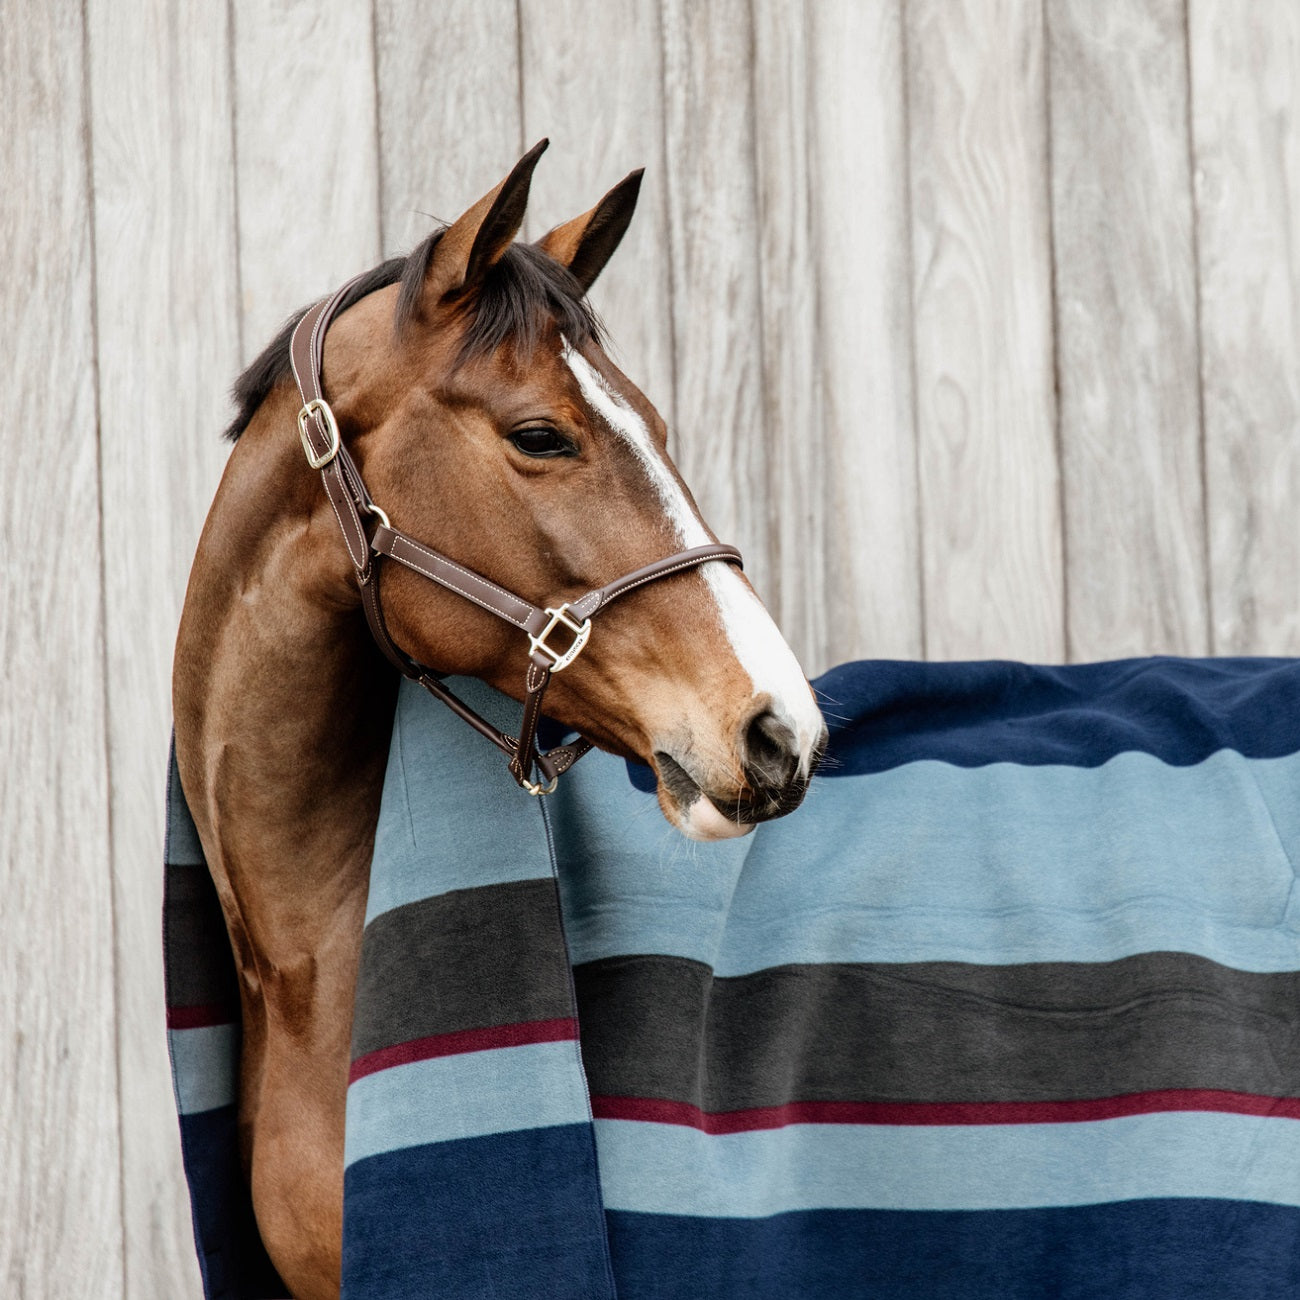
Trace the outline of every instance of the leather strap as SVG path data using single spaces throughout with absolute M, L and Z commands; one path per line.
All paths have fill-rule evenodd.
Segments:
M 487 579 L 445 557 L 412 538 L 380 522 L 371 540 L 373 550 L 385 555 L 523 630 L 535 635 L 546 625 L 547 617 L 543 611 Z
M 714 560 L 744 565 L 737 549 L 719 544 L 691 548 L 643 566 L 572 602 L 549 608 L 539 607 L 393 527 L 385 512 L 375 504 L 347 447 L 324 393 L 322 368 L 325 334 L 357 280 L 353 280 L 305 313 L 291 336 L 290 360 L 303 405 L 298 416 L 299 434 L 308 463 L 319 471 L 357 577 L 366 619 L 375 643 L 400 673 L 417 682 L 504 753 L 515 781 L 532 794 L 549 794 L 560 776 L 594 745 L 584 737 L 541 753 L 535 746 L 543 699 L 553 673 L 562 670 L 580 653 L 590 633 L 590 618 L 616 599 L 645 584 Z M 451 692 L 436 671 L 409 656 L 395 644 L 384 618 L 379 589 L 380 559 L 387 557 L 521 629 L 530 636 L 523 718 L 518 738 L 501 732 Z M 565 647 L 552 646 L 550 639 L 562 626 L 572 641 Z M 379 520 L 369 536 L 362 516 Z M 535 764 L 545 783 L 530 780 Z
M 353 282 L 347 283 L 330 298 L 308 310 L 291 336 L 290 362 L 304 404 L 299 416 L 299 432 L 306 450 L 310 447 L 309 462 L 321 469 L 323 483 L 343 535 L 348 553 L 362 585 L 370 578 L 370 548 L 359 511 L 370 503 L 358 470 L 341 441 L 341 435 L 323 394 L 322 369 L 324 337 L 329 323 Z

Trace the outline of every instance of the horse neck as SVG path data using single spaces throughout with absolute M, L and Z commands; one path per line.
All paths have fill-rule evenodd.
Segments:
M 393 687 L 366 630 L 351 566 L 317 475 L 308 470 L 293 432 L 292 397 L 283 392 L 269 400 L 234 449 L 200 541 L 178 639 L 174 700 L 182 781 L 215 874 L 228 876 L 233 889 L 297 905 L 317 884 L 325 890 L 355 889 L 359 862 L 368 867 L 391 720 Z

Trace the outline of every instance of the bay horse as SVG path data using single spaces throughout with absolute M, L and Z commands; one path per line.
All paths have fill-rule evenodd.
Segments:
M 600 326 L 584 297 L 631 221 L 641 176 L 635 171 L 589 211 L 531 244 L 516 242 L 541 141 L 489 194 L 407 256 L 386 262 L 347 288 L 321 344 L 321 405 L 306 410 L 294 375 L 291 322 L 237 382 L 232 453 L 202 532 L 185 599 L 174 664 L 175 741 L 180 777 L 224 911 L 240 981 L 243 1033 L 239 1088 L 240 1144 L 260 1232 L 284 1283 L 302 1300 L 339 1294 L 345 1102 L 353 994 L 396 683 L 364 616 L 359 570 L 335 499 L 322 489 L 304 419 L 325 429 L 359 485 L 364 525 L 392 540 L 398 528 L 446 551 L 455 571 L 481 574 L 526 602 L 575 601 L 615 577 L 683 550 L 716 544 L 667 454 L 664 420 L 605 354 Z M 666 819 L 694 839 L 731 837 L 800 803 L 827 732 L 805 676 L 751 587 L 731 561 L 695 557 L 613 603 L 574 662 L 555 674 L 546 713 L 606 750 L 651 765 Z M 466 674 L 530 702 L 538 643 L 458 590 L 426 583 L 411 566 L 387 564 L 379 615 L 392 645 L 440 674 Z

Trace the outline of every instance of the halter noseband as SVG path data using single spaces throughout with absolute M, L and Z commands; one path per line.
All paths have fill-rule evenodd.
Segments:
M 307 311 L 294 330 L 289 348 L 292 367 L 303 404 L 297 416 L 298 430 L 309 465 L 320 472 L 356 574 L 366 618 L 377 646 L 401 673 L 422 686 L 507 755 L 511 774 L 527 793 L 540 796 L 554 791 L 559 777 L 593 746 L 585 737 L 540 753 L 535 744 L 543 697 L 552 675 L 571 665 L 589 641 L 592 617 L 620 596 L 647 583 L 719 559 L 742 566 L 742 557 L 734 547 L 716 544 L 687 549 L 633 571 L 569 603 L 540 608 L 394 528 L 385 512 L 373 502 L 352 456 L 342 442 L 337 422 L 324 394 L 322 378 L 323 347 L 326 331 L 356 279 Z M 387 629 L 379 597 L 380 560 L 386 556 L 519 628 L 529 639 L 523 720 L 518 738 L 504 734 L 459 699 L 441 682 L 439 673 L 402 652 Z M 571 639 L 562 649 L 549 643 L 560 628 Z M 368 537 L 362 515 L 378 521 Z M 543 780 L 530 780 L 535 763 Z

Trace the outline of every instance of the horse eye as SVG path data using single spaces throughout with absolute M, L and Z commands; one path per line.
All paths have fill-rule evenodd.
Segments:
M 536 458 L 576 455 L 576 449 L 570 441 L 553 429 L 542 427 L 534 427 L 516 431 L 508 435 L 510 442 L 523 454 Z

